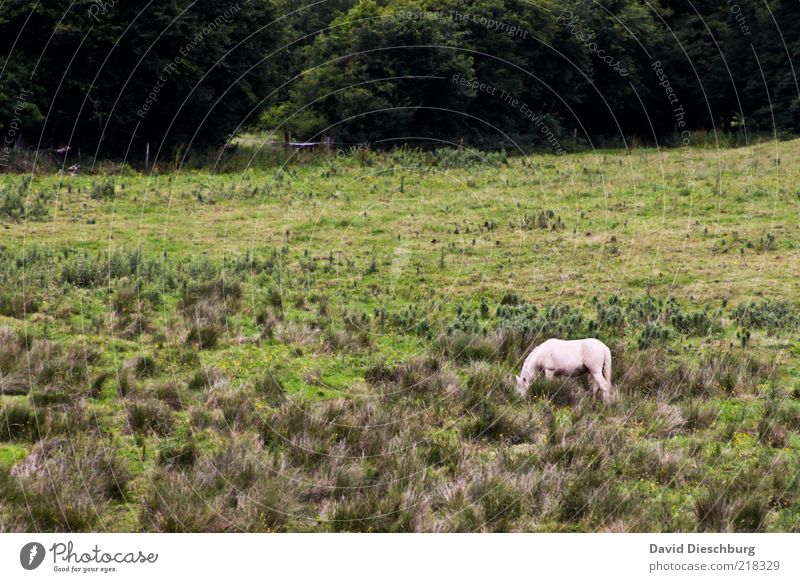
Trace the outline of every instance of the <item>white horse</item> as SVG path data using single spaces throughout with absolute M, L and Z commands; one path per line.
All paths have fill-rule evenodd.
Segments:
M 522 396 L 526 394 L 532 381 L 542 371 L 548 380 L 557 376 L 566 377 L 577 377 L 590 373 L 594 383 L 592 394 L 596 395 L 599 390 L 604 401 L 609 401 L 611 389 L 611 354 L 609 349 L 602 341 L 592 338 L 577 340 L 569 340 L 549 339 L 535 348 L 526 358 L 520 375 L 516 376 L 517 390 Z

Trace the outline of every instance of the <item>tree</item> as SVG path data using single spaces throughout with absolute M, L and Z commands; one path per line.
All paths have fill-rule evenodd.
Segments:
M 39 63 L 32 73 L 32 82 L 41 88 L 32 95 L 32 106 L 47 116 L 35 127 L 35 140 L 44 146 L 67 144 L 97 153 L 99 157 L 118 157 L 148 141 L 166 151 L 192 142 L 194 146 L 220 145 L 241 122 L 248 122 L 251 111 L 269 90 L 271 74 L 270 61 L 262 60 L 274 47 L 278 34 L 276 27 L 264 27 L 274 19 L 271 5 L 266 2 L 219 4 L 208 0 L 150 3 L 145 11 L 139 5 L 121 2 L 102 9 L 99 3 L 80 0 L 70 7 L 57 2 L 40 2 L 34 6 L 23 0 L 8 0 L 3 7 L 4 17 L 0 24 L 3 52 L 8 63 Z M 15 79 L 5 74 L 1 80 L 4 96 L 8 95 Z M 12 48 L 13 40 L 21 30 L 20 41 Z M 8 104 L 4 102 L 2 113 L 8 118 Z

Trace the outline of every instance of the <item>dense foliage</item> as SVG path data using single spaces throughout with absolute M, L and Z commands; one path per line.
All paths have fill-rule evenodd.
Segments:
M 269 64 L 263 60 L 275 43 L 275 30 L 264 26 L 273 20 L 271 5 L 263 2 L 240 3 L 192 2 L 143 3 L 78 1 L 68 6 L 59 2 L 36 2 L 13 0 L 0 6 L 0 50 L 7 66 L 0 75 L 0 126 L 6 136 L 16 116 L 17 122 L 13 137 L 26 146 L 57 147 L 66 143 L 101 157 L 120 156 L 131 150 L 140 151 L 139 145 L 149 141 L 154 148 L 196 144 L 219 143 L 239 125 L 270 88 Z
M 680 144 L 693 140 L 685 131 L 701 130 L 731 133 L 742 143 L 751 131 L 796 135 L 800 118 L 792 58 L 800 49 L 800 19 L 793 1 L 582 0 L 331 0 L 324 2 L 272 0 L 219 4 L 204 0 L 150 4 L 79 1 L 67 8 L 60 3 L 11 0 L 0 7 L 0 52 L 5 57 L 0 77 L 0 129 L 18 145 L 54 147 L 68 143 L 103 158 L 141 151 L 145 141 L 169 150 L 220 145 L 240 128 L 258 123 L 282 137 L 313 139 L 326 135 L 342 141 L 447 140 L 508 149 L 514 142 L 561 152 L 580 142 L 632 139 Z

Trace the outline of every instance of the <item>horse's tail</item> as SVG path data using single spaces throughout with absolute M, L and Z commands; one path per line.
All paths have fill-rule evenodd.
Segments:
M 610 349 L 606 348 L 606 352 L 603 363 L 602 372 L 603 377 L 610 386 L 611 384 L 611 366 L 612 362 Z

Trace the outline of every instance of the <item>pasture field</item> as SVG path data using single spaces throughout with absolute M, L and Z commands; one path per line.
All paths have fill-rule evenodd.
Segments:
M 286 165 L 223 173 L 191 170 L 143 174 L 124 168 L 93 176 L 0 176 L 0 531 L 800 531 L 800 141 L 733 149 L 605 150 L 555 157 L 408 151 L 304 154 Z M 607 406 L 590 398 L 581 380 L 537 381 L 526 398 L 517 397 L 512 380 L 529 348 L 548 337 L 599 337 L 612 348 L 615 400 Z

